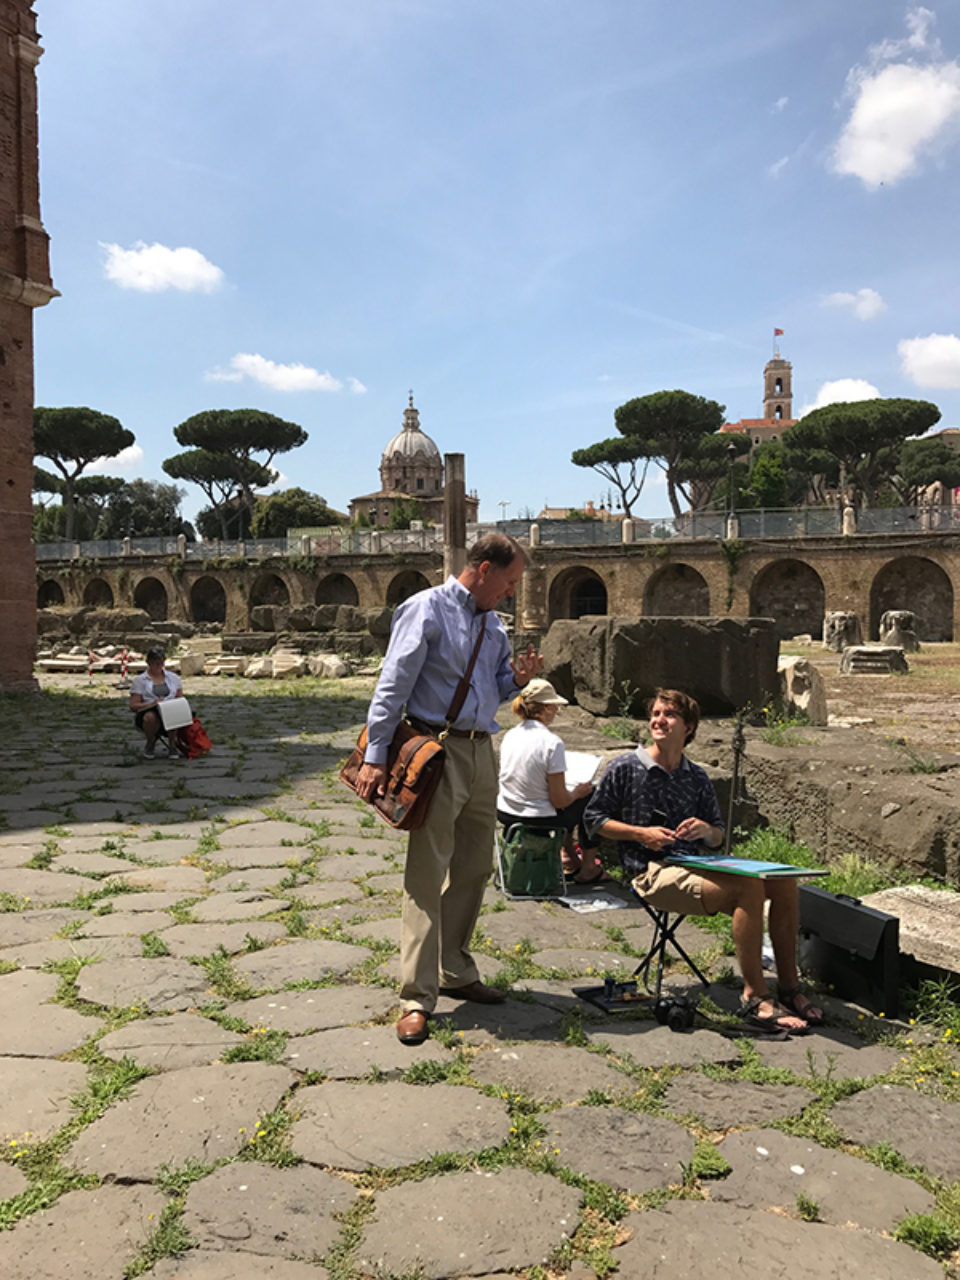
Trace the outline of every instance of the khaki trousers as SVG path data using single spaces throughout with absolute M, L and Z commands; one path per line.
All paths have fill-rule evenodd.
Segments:
M 497 775 L 491 739 L 472 740 L 450 736 L 444 740 L 445 766 L 424 827 L 410 833 L 404 880 L 401 949 L 401 994 L 404 1010 L 433 1011 L 440 986 L 462 987 L 480 977 L 469 947 L 492 866 L 496 815 Z

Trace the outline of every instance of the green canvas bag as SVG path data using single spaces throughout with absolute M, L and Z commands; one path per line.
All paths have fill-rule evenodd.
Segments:
M 566 832 L 562 827 L 543 830 L 516 823 L 500 833 L 498 840 L 498 859 L 502 892 L 508 897 L 529 897 L 544 898 L 561 896 L 565 890 L 561 853 Z

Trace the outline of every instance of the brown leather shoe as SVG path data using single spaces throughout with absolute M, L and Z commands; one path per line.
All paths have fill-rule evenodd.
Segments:
M 485 1004 L 496 1004 L 503 1003 L 506 999 L 505 993 L 499 989 L 486 985 L 482 981 L 477 980 L 473 982 L 460 987 L 440 987 L 440 994 L 453 998 Z
M 415 1045 L 424 1042 L 429 1036 L 429 1028 L 427 1015 L 422 1010 L 411 1010 L 401 1016 L 396 1025 L 397 1036 L 401 1043 L 409 1045 Z

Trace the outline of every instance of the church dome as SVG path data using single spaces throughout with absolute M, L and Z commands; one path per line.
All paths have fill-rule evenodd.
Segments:
M 384 451 L 383 457 L 384 461 L 392 459 L 411 458 L 418 453 L 424 454 L 427 458 L 440 460 L 439 448 L 419 427 L 419 412 L 413 405 L 413 397 L 411 392 L 409 399 L 409 406 L 404 412 L 403 429 L 389 441 Z

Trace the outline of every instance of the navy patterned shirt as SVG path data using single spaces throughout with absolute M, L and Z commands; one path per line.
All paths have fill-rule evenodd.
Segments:
M 696 817 L 721 830 L 725 828 L 714 789 L 704 769 L 683 757 L 677 769 L 671 773 L 655 762 L 645 750 L 638 748 L 613 759 L 585 808 L 584 823 L 591 836 L 610 819 L 641 827 L 663 826 L 674 829 L 686 818 Z M 668 852 L 699 852 L 700 841 L 678 840 L 656 853 L 632 841 L 617 841 L 618 853 L 625 870 L 633 877 L 645 870 L 652 857 L 655 861 Z

